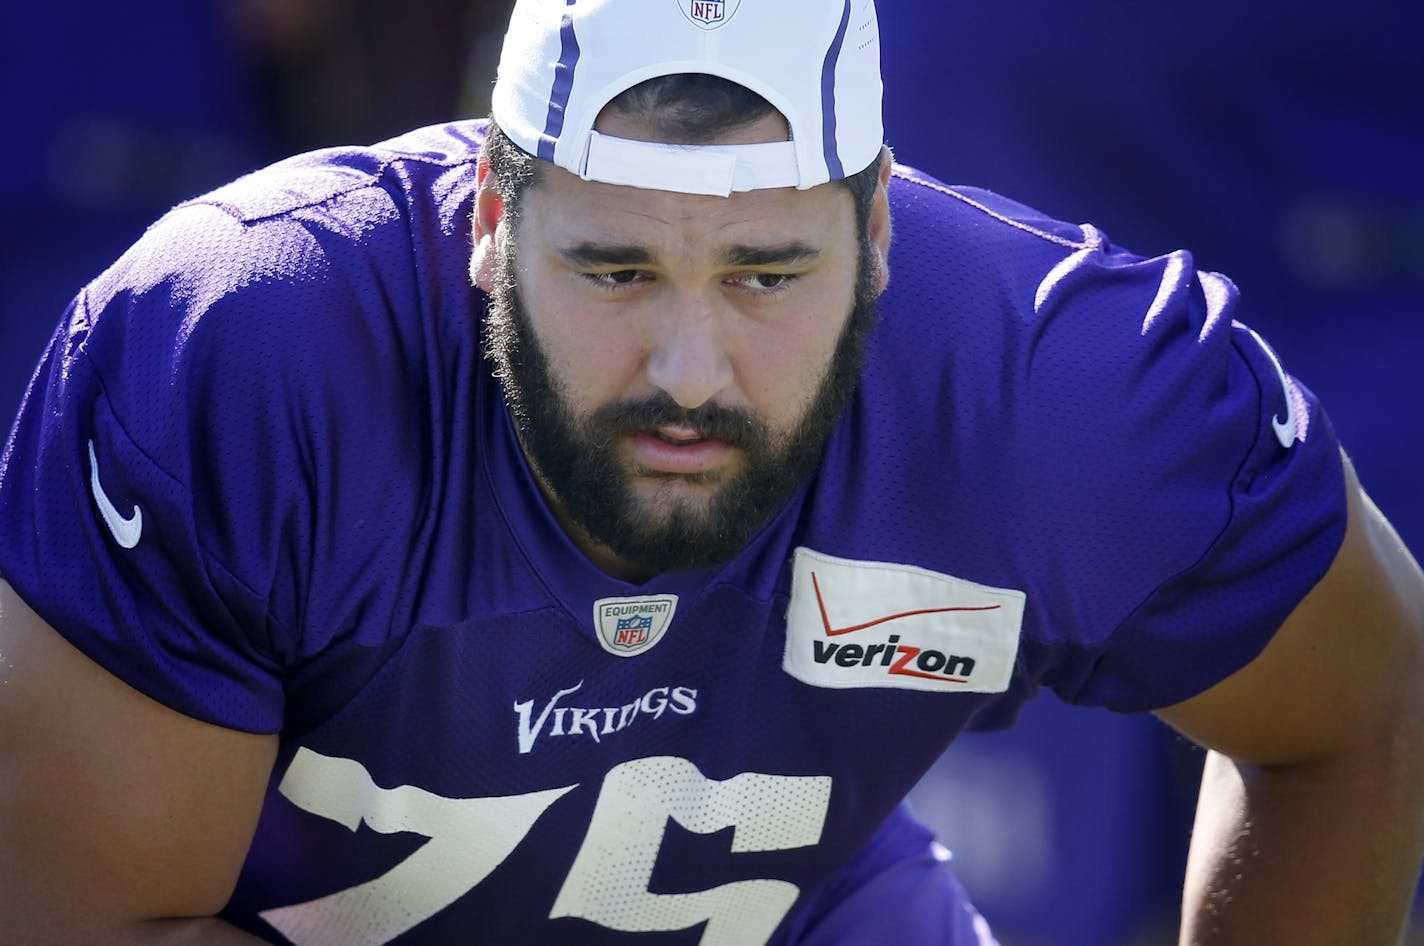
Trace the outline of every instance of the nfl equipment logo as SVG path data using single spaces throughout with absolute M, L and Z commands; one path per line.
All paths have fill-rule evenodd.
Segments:
M 617 619 L 614 646 L 622 648 L 634 648 L 646 643 L 652 626 L 652 618 L 646 615 Z
M 725 3 L 721 0 L 693 0 L 691 7 L 691 15 L 694 20 L 708 24 L 719 22 L 725 18 Z
M 606 652 L 622 657 L 630 657 L 647 651 L 659 642 L 670 624 L 677 605 L 677 595 L 606 598 L 595 601 L 593 612 L 594 627 L 600 644 Z
M 704 30 L 712 30 L 723 26 L 736 11 L 742 0 L 677 0 L 685 17 L 695 25 Z

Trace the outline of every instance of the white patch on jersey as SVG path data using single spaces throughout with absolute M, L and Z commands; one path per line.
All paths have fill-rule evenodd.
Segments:
M 813 686 L 833 688 L 887 687 L 937 692 L 1003 692 L 1008 686 L 1015 664 L 1027 596 L 1020 590 L 991 587 L 914 566 L 837 558 L 802 547 L 796 550 L 783 667 L 790 676 Z
M 600 645 L 609 653 L 622 657 L 630 657 L 648 651 L 661 640 L 675 613 L 678 600 L 677 595 L 666 594 L 653 596 L 604 598 L 596 601 L 593 607 L 593 619 Z

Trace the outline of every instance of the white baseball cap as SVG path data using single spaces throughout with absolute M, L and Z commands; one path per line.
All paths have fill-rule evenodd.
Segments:
M 721 195 L 769 187 L 809 188 L 859 172 L 876 159 L 883 142 L 878 27 L 873 0 L 517 0 L 507 31 L 492 100 L 492 116 L 509 138 L 524 150 L 589 180 L 689 193 Z M 790 141 L 747 145 L 682 145 L 635 141 L 599 134 L 592 126 L 605 105 L 624 90 L 652 78 L 683 72 L 720 76 L 762 96 L 785 116 L 791 131 Z

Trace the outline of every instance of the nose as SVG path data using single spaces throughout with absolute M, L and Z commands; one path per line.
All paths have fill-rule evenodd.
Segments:
M 733 371 L 731 359 L 723 338 L 722 327 L 713 305 L 693 298 L 684 297 L 671 301 L 659 322 L 647 362 L 647 372 L 650 382 L 666 393 L 682 407 L 692 409 L 708 402 L 732 383 Z

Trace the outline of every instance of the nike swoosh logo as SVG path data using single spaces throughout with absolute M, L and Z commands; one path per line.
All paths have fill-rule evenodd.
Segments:
M 132 515 L 126 518 L 118 510 L 110 500 L 104 491 L 100 481 L 94 445 L 91 439 L 88 443 L 88 450 L 91 469 L 91 489 L 100 514 L 118 544 L 125 549 L 131 549 L 136 546 L 141 536 L 143 523 L 141 510 L 136 504 L 133 508 Z
M 1297 438 L 1297 428 L 1295 412 L 1295 401 L 1289 380 L 1277 356 L 1267 342 L 1254 329 L 1245 329 L 1267 355 L 1278 376 L 1284 396 L 1286 408 L 1286 417 L 1282 420 L 1273 414 L 1272 419 L 1272 426 L 1276 437 L 1281 446 L 1288 449 L 1293 446 Z
M 894 613 L 860 624 L 839 628 L 832 627 L 815 571 L 810 574 L 826 637 L 832 637 L 855 632 L 871 627 L 912 616 L 937 613 L 987 611 L 1000 609 L 1001 605 L 933 608 Z

